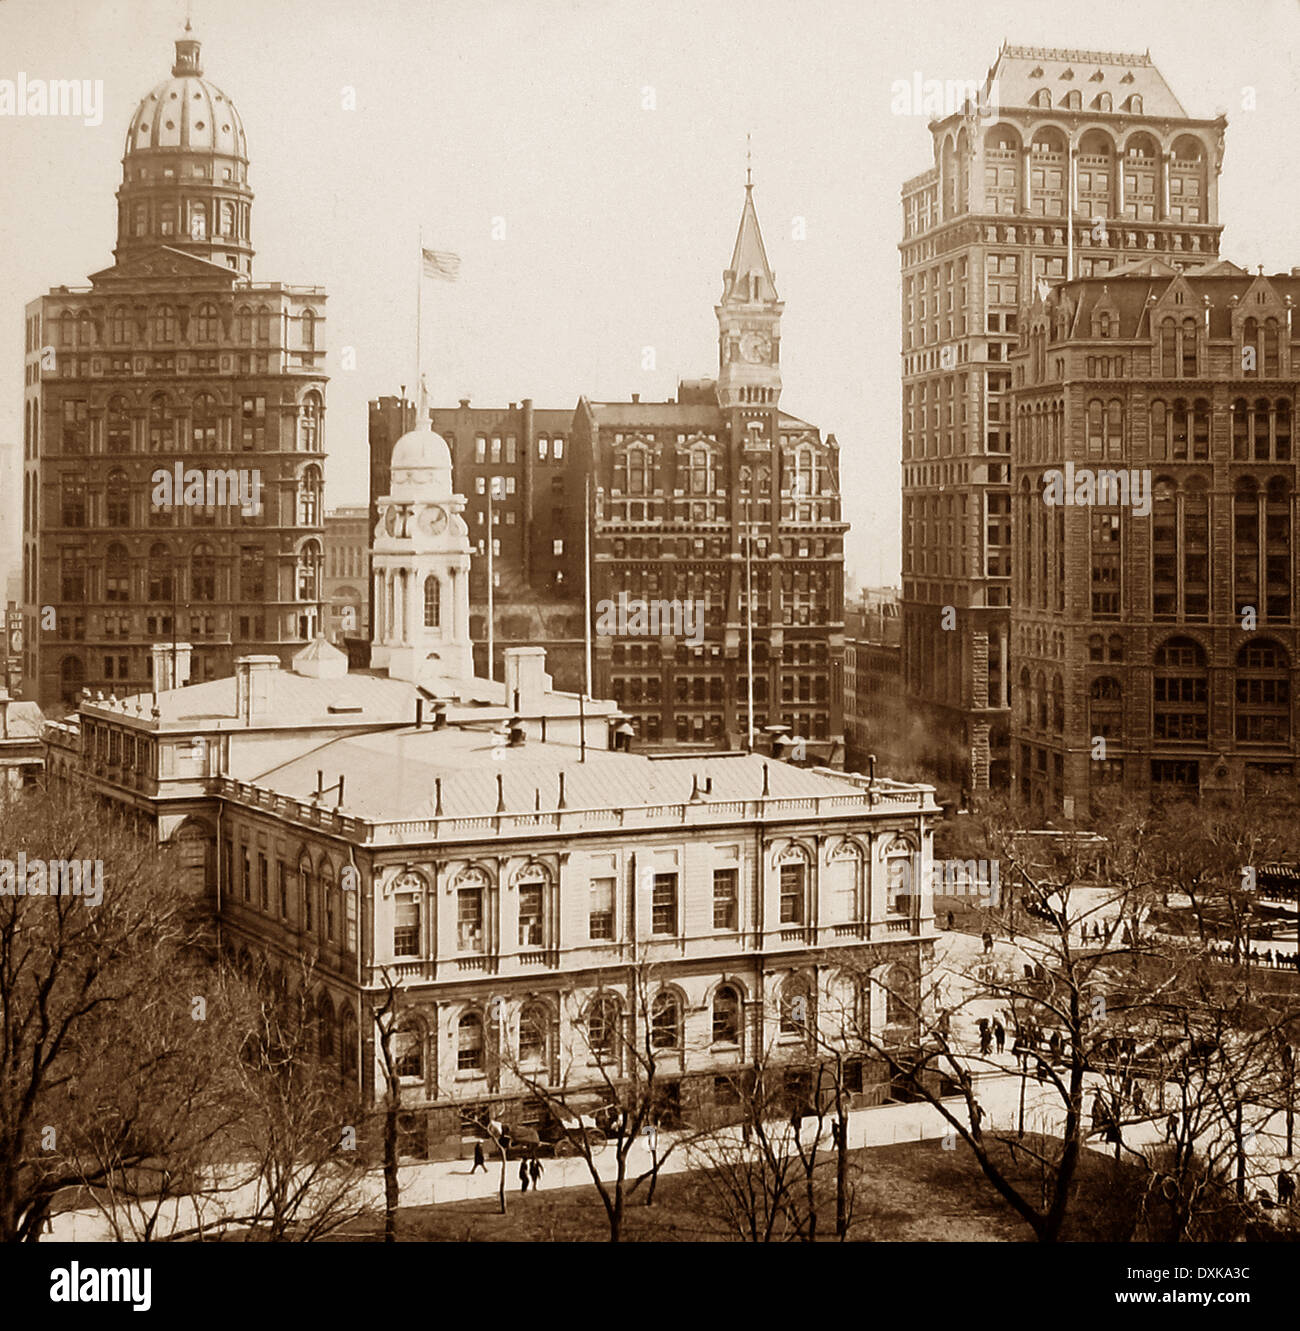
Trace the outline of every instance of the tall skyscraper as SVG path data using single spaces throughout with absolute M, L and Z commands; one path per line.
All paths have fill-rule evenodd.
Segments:
M 54 289 L 26 306 L 23 588 L 27 693 L 42 703 L 73 699 L 83 686 L 119 694 L 141 690 L 150 678 L 150 647 L 160 641 L 192 642 L 194 682 L 231 673 L 237 656 L 270 652 L 285 662 L 321 629 L 325 291 L 253 282 L 248 158 L 243 124 L 230 98 L 203 77 L 199 44 L 186 30 L 169 77 L 142 99 L 127 128 L 113 266 L 92 274 L 89 287 Z
M 931 124 L 935 165 L 903 185 L 902 296 L 903 449 L 903 633 L 905 685 L 916 728 L 909 743 L 937 774 L 970 790 L 1006 786 L 1010 778 L 1009 724 L 1014 686 L 1010 664 L 1018 650 L 1010 635 L 1012 561 L 1010 355 L 1018 335 L 1018 313 L 1040 290 L 1067 279 L 1097 275 L 1139 256 L 1158 255 L 1172 264 L 1198 264 L 1219 254 L 1218 183 L 1226 121 L 1190 118 L 1147 55 L 1003 46 L 978 100 Z

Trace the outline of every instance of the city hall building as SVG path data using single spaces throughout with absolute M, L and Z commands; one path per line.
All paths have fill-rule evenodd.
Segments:
M 484 1114 L 517 1123 L 536 1111 L 523 1078 L 590 1091 L 594 1105 L 633 1071 L 627 1050 L 649 1041 L 656 1053 L 667 1118 L 729 1108 L 739 1072 L 762 1057 L 785 1065 L 789 1095 L 808 1095 L 817 1054 L 805 1022 L 833 1041 L 849 1016 L 900 1048 L 915 1038 L 915 1007 L 933 946 L 932 902 L 908 883 L 928 883 L 935 807 L 931 789 L 804 768 L 758 754 L 657 757 L 625 749 L 627 727 L 616 705 L 553 689 L 539 648 L 510 649 L 501 683 L 473 677 L 468 617 L 472 538 L 445 441 L 425 424 L 396 440 L 371 555 L 371 666 L 350 672 L 340 651 L 317 639 L 285 666 L 270 654 L 241 658 L 233 677 L 116 699 L 84 694 L 74 723 L 50 727 L 50 767 L 83 773 L 97 792 L 131 808 L 178 849 L 181 870 L 217 915 L 223 946 L 251 970 L 264 965 L 278 983 L 301 984 L 305 958 L 322 1053 L 368 1098 L 380 1083 L 373 1015 L 392 980 L 401 990 L 396 1052 L 404 1099 L 404 1152 L 433 1157 L 459 1154 L 464 1121 Z M 854 1062 L 851 1085 L 865 1098 L 884 1095 L 888 1064 Z M 156 649 L 162 686 L 171 647 Z

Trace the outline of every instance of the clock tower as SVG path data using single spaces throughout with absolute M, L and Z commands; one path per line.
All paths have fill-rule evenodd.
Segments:
M 747 183 L 743 211 L 730 265 L 723 275 L 724 287 L 721 301 L 715 308 L 719 326 L 719 361 L 718 396 L 721 407 L 758 404 L 774 406 L 779 402 L 781 383 L 779 363 L 781 314 L 784 307 L 777 294 L 773 272 L 769 266 L 753 200 L 752 183 Z
M 390 493 L 378 501 L 379 522 L 373 535 L 372 668 L 387 669 L 388 676 L 436 688 L 439 680 L 473 679 L 474 671 L 469 625 L 469 582 L 471 547 L 463 512 L 467 500 L 453 491 L 451 457 L 446 441 L 432 430 L 426 411 L 420 411 L 420 425 L 397 440 L 392 453 Z

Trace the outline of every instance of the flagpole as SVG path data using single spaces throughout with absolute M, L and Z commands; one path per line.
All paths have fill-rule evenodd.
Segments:
M 590 526 L 590 474 L 584 477 L 584 678 L 584 693 L 590 697 L 593 687 L 592 674 L 591 601 Z
M 487 676 L 489 681 L 495 681 L 494 660 L 494 524 L 493 502 L 496 476 L 489 477 L 487 510 L 488 522 L 487 553 L 488 557 L 487 584 Z M 510 699 L 505 699 L 508 706 Z
M 422 359 L 421 348 L 422 326 L 422 293 L 424 281 L 424 268 L 422 226 L 418 229 L 417 260 L 417 310 L 415 388 L 417 403 L 420 399 L 420 386 L 422 382 Z M 423 423 L 417 419 L 416 428 L 420 428 Z

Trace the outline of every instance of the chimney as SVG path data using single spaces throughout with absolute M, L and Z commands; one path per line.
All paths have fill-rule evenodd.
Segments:
M 422 727 L 424 718 L 424 698 L 418 695 L 416 699 L 415 720 L 415 727 L 417 730 Z
M 433 730 L 439 730 L 445 727 L 446 723 L 446 702 L 442 700 L 435 700 L 433 705 L 434 709 L 433 724 Z
M 523 747 L 526 741 L 527 730 L 522 718 L 517 715 L 510 718 L 508 725 L 508 746 L 513 747 Z
M 545 672 L 546 653 L 543 647 L 518 647 L 504 649 L 504 678 L 506 699 L 513 698 L 516 709 L 527 714 L 530 708 L 540 708 L 544 695 L 552 689 L 551 679 Z
M 462 409 L 469 409 L 471 401 L 469 397 L 459 399 L 459 404 Z
M 631 400 L 633 404 L 639 404 L 640 400 L 640 394 L 635 392 L 631 394 Z
M 273 703 L 273 680 L 280 667 L 279 658 L 273 655 L 252 655 L 237 659 L 235 663 L 236 693 L 236 718 L 247 724 L 266 718 L 271 714 Z
M 153 644 L 151 650 L 152 690 L 155 694 L 181 687 L 190 680 L 192 645 L 186 642 L 163 642 Z
M 614 751 L 630 752 L 632 740 L 635 734 L 634 729 L 629 720 L 624 720 L 614 729 Z

